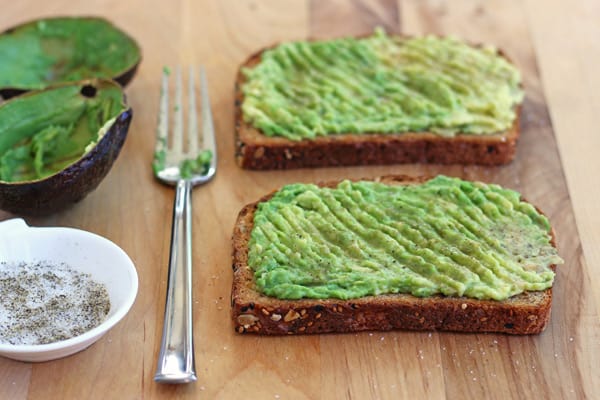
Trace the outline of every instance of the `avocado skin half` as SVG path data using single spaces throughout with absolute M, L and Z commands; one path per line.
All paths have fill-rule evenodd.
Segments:
M 132 37 L 105 18 L 94 16 L 58 16 L 54 17 L 44 18 L 29 21 L 9 28 L 0 33 L 0 38 L 4 35 L 10 35 L 23 29 L 27 29 L 31 26 L 48 21 L 49 22 L 59 23 L 62 21 L 70 21 L 83 24 L 90 23 L 99 23 L 116 32 L 123 38 L 124 43 L 128 43 L 135 55 L 135 61 L 125 68 L 117 69 L 114 70 L 112 76 L 108 76 L 104 73 L 93 73 L 88 76 L 83 76 L 79 80 L 95 78 L 107 79 L 111 79 L 117 82 L 124 87 L 133 79 L 141 62 L 142 58 L 141 49 L 139 43 Z M 40 90 L 46 87 L 67 82 L 76 82 L 77 80 L 63 80 L 58 78 L 47 82 L 45 86 L 34 88 L 17 80 L 4 85 L 0 83 L 0 97 L 6 100 L 32 90 Z
M 132 80 L 136 73 L 140 62 L 138 61 L 134 66 L 119 76 L 113 79 L 119 84 L 124 87 Z M 6 100 L 19 95 L 20 95 L 30 91 L 28 90 L 9 88 L 0 88 L 0 97 Z
M 0 209 L 21 215 L 44 216 L 65 209 L 82 199 L 99 185 L 102 180 L 107 174 L 118 156 L 126 138 L 133 114 L 132 108 L 128 108 L 119 114 L 112 125 L 95 146 L 86 154 L 76 162 L 65 169 L 53 175 L 43 179 L 29 182 L 16 182 L 12 183 L 0 182 Z

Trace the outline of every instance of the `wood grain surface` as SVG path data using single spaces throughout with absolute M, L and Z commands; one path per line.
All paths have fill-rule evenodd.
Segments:
M 172 0 L 99 0 L 86 2 L 22 0 L 2 3 L 0 30 L 40 16 L 81 14 L 106 16 L 138 40 L 144 52 L 139 72 L 126 90 L 135 115 L 124 149 L 109 175 L 92 194 L 68 210 L 43 218 L 25 218 L 31 226 L 72 226 L 105 236 L 123 248 L 135 262 L 140 278 L 139 296 L 127 317 L 91 348 L 65 359 L 35 365 L 0 358 L 0 399 L 339 399 L 399 398 L 582 399 L 600 398 L 600 283 L 592 278 L 600 272 L 600 211 L 598 176 L 600 165 L 597 114 L 600 107 L 600 79 L 594 68 L 600 61 L 600 3 L 593 1 L 445 0 L 328 0 Z M 566 262 L 557 272 L 551 322 L 543 335 L 527 337 L 427 332 L 369 332 L 357 334 L 285 337 L 240 336 L 233 331 L 229 310 L 231 276 L 230 237 L 237 213 L 243 205 L 286 183 L 376 176 L 390 173 L 419 175 L 440 173 L 501 184 L 520 191 L 547 214 L 555 227 L 560 253 Z M 494 168 L 424 165 L 412 165 L 259 172 L 239 170 L 233 156 L 233 84 L 238 65 L 252 52 L 279 41 L 311 37 L 323 38 L 370 33 L 378 25 L 391 32 L 453 34 L 474 42 L 487 42 L 499 45 L 522 70 L 527 96 L 524 104 L 522 134 L 515 161 L 507 166 Z M 151 173 L 160 73 L 164 65 L 203 64 L 207 69 L 217 136 L 219 167 L 215 181 L 194 190 L 194 314 L 198 383 L 177 386 L 155 384 L 153 379 L 161 332 L 167 272 L 173 190 L 154 181 Z M 0 210 L 0 220 L 16 217 Z

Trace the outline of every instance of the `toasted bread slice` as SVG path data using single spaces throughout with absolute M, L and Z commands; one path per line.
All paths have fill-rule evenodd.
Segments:
M 268 200 L 272 193 L 245 207 L 240 212 L 234 228 L 232 239 L 233 251 L 232 256 L 233 278 L 231 298 L 233 323 L 237 332 L 271 335 L 304 334 L 335 332 L 351 332 L 369 330 L 385 331 L 397 329 L 408 330 L 435 330 L 473 332 L 498 332 L 512 334 L 536 334 L 543 331 L 550 317 L 552 297 L 552 288 L 541 291 L 524 292 L 503 301 L 481 300 L 463 297 L 448 297 L 439 295 L 423 298 L 405 294 L 395 294 L 371 296 L 347 300 L 331 299 L 315 299 L 283 300 L 261 294 L 256 288 L 253 271 L 248 264 L 249 241 L 253 225 L 254 214 L 259 203 Z M 426 178 L 413 178 L 405 176 L 389 176 L 377 179 L 388 184 L 415 184 L 426 182 Z M 335 187 L 338 182 L 328 182 L 319 186 Z M 554 231 L 551 243 L 555 247 Z
M 351 133 L 330 135 L 296 141 L 281 137 L 264 135 L 261 131 L 246 122 L 243 117 L 242 106 L 244 99 L 242 87 L 246 80 L 242 68 L 252 68 L 260 62 L 262 53 L 268 49 L 264 49 L 251 56 L 240 66 L 235 83 L 235 156 L 237 164 L 242 168 L 259 170 L 346 166 L 359 165 L 382 165 L 410 163 L 467 164 L 487 165 L 489 166 L 507 164 L 514 159 L 517 143 L 520 133 L 520 119 L 521 105 L 516 106 L 515 118 L 511 127 L 503 132 L 485 135 L 460 134 L 450 137 L 441 136 L 430 132 L 410 132 L 357 134 Z M 508 59 L 500 50 L 499 55 Z

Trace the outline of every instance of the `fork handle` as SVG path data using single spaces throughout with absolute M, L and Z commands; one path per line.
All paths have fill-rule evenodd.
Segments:
M 168 281 L 161 346 L 156 374 L 154 380 L 161 383 L 184 383 L 196 381 L 193 336 L 192 305 L 192 258 L 191 247 L 192 229 L 191 182 L 187 180 L 179 180 L 177 185 L 173 213 Z

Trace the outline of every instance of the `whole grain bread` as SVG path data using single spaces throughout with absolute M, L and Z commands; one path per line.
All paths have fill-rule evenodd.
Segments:
M 440 295 L 422 298 L 406 294 L 394 294 L 363 297 L 349 300 L 331 299 L 315 299 L 283 300 L 261 294 L 256 288 L 253 271 L 248 264 L 249 239 L 253 226 L 254 213 L 259 203 L 269 199 L 274 192 L 245 207 L 239 213 L 232 236 L 232 259 L 233 277 L 231 299 L 233 325 L 237 332 L 270 335 L 280 335 L 353 332 L 368 330 L 384 331 L 397 329 L 406 330 L 436 330 L 470 332 L 496 332 L 512 334 L 537 334 L 544 330 L 550 317 L 552 297 L 552 288 L 541 291 L 525 292 L 503 301 L 481 300 L 463 297 L 448 297 Z M 390 184 L 416 184 L 424 182 L 429 178 L 414 178 L 406 176 L 387 176 L 375 179 Z M 335 187 L 338 182 L 319 183 L 320 186 Z M 552 245 L 555 246 L 555 236 L 552 230 Z
M 242 87 L 246 80 L 242 68 L 252 68 L 260 62 L 262 53 L 268 49 L 264 49 L 251 56 L 240 66 L 235 83 L 235 159 L 241 168 L 260 170 L 363 165 L 383 165 L 409 163 L 470 164 L 493 166 L 507 164 L 513 160 L 520 131 L 520 118 L 521 106 L 516 106 L 516 117 L 511 127 L 506 131 L 488 135 L 458 134 L 452 137 L 445 137 L 429 132 L 405 132 L 380 134 L 376 133 L 362 134 L 337 134 L 296 141 L 281 137 L 267 136 L 244 120 L 241 106 L 244 100 Z M 508 59 L 503 53 L 498 54 Z

